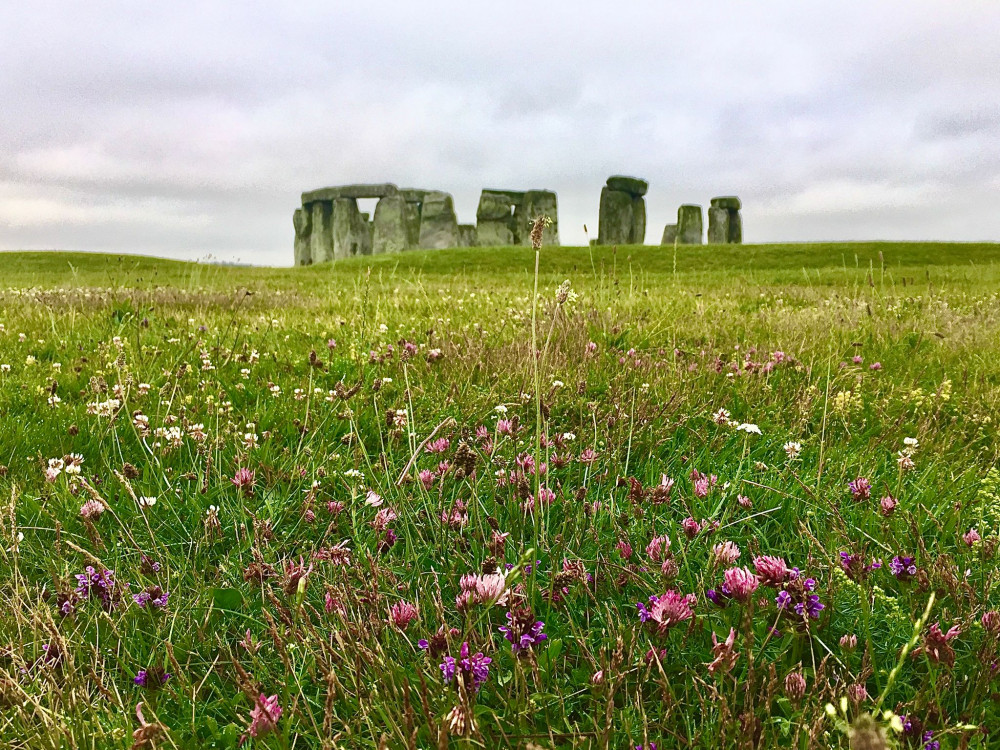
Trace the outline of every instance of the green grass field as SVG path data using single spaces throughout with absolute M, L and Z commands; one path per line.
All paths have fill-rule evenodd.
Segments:
M 1000 244 L 850 243 L 684 248 L 542 248 L 511 248 L 413 252 L 297 269 L 235 268 L 134 257 L 60 253 L 0 253 L 0 748 L 498 748 L 992 748 L 1000 744 L 1000 654 L 998 408 L 1000 401 Z

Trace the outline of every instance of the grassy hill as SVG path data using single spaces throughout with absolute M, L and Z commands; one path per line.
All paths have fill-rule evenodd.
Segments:
M 1000 545 L 1000 306 L 997 244 L 853 243 L 684 248 L 543 248 L 536 286 L 534 253 L 524 247 L 413 252 L 304 268 L 236 268 L 127 256 L 56 253 L 0 253 L 0 747 L 555 748 L 887 747 L 996 747 L 1000 604 L 996 558 Z

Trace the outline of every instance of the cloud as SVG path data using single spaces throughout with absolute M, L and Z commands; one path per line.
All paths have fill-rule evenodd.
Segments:
M 584 222 L 595 235 L 599 191 L 609 173 L 632 173 L 649 179 L 647 242 L 655 242 L 680 205 L 734 192 L 742 196 L 747 241 L 847 239 L 1000 239 L 1000 32 L 1000 5 L 934 1 L 868 3 L 846 0 L 832 7 L 788 1 L 690 3 L 642 1 L 616 5 L 588 0 L 541 3 L 395 2 L 274 4 L 205 2 L 142 5 L 98 0 L 93 3 L 8 4 L 0 10 L 0 27 L 9 30 L 0 51 L 0 149 L 0 248 L 40 247 L 153 253 L 186 258 L 216 256 L 277 265 L 291 263 L 291 214 L 302 191 L 329 184 L 368 181 L 444 189 L 454 193 L 461 221 L 472 222 L 482 187 L 547 187 L 559 193 L 562 242 L 585 243 Z

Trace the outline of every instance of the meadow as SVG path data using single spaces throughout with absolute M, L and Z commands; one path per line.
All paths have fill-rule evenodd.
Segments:
M 922 748 L 929 750 L 1000 747 L 1000 472 L 997 468 L 1000 384 L 1000 244 L 865 243 L 710 247 L 540 248 L 520 248 L 429 251 L 338 261 L 334 266 L 264 269 L 70 253 L 3 253 L 0 282 L 0 748 Z

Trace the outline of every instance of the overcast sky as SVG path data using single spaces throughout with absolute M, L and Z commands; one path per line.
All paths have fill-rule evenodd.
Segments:
M 284 265 L 292 264 L 292 213 L 303 190 L 356 181 L 447 190 L 453 194 L 461 223 L 472 223 L 482 187 L 557 190 L 562 244 L 585 244 L 584 225 L 596 236 L 600 190 L 608 174 L 631 174 L 649 179 L 647 243 L 656 243 L 679 204 L 734 193 L 742 197 L 746 241 L 885 239 L 1000 240 L 1000 3 L 981 0 L 870 2 L 599 0 L 343 2 L 107 2 L 0 3 L 0 249 L 64 249 L 139 253 Z

